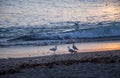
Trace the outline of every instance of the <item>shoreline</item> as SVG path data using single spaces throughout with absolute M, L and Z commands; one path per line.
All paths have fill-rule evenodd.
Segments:
M 53 55 L 53 52 L 49 50 L 51 47 L 54 47 L 54 45 L 49 45 L 47 46 L 36 46 L 32 47 L 34 46 L 30 46 L 22 47 L 24 46 L 18 47 L 19 46 L 4 48 L 0 48 L 1 49 L 0 54 L 0 59 L 5 58 L 5 59 L 10 58 L 18 58 L 31 57 L 35 57 L 44 56 Z M 80 53 L 85 52 L 89 52 L 104 51 L 119 50 L 120 50 L 120 41 L 106 41 L 102 42 L 93 42 L 79 43 L 75 43 L 75 44 L 79 50 L 76 52 Z M 72 44 L 61 44 L 57 45 L 58 49 L 57 48 L 56 54 L 69 54 L 67 46 L 68 48 L 68 46 L 72 47 Z M 91 46 L 88 46 L 89 45 Z
M 0 75 L 10 74 L 15 73 L 17 73 L 23 69 L 30 68 L 39 67 L 43 67 L 54 68 L 54 66 L 68 65 L 84 63 L 105 63 L 107 64 L 112 63 L 116 63 L 120 64 L 120 50 L 115 50 L 117 51 L 110 51 L 90 52 L 83 53 L 67 54 L 55 55 L 55 61 L 53 55 L 47 56 L 38 57 L 34 57 L 18 58 L 14 58 L 4 59 L 0 59 Z
M 14 42 L 9 44 L 0 44 L 0 48 L 5 48 L 13 46 L 26 46 L 24 47 L 29 46 L 43 46 L 52 45 L 61 44 L 65 44 L 78 43 L 92 42 L 97 42 L 110 41 L 120 41 L 120 36 L 109 36 L 111 37 L 107 36 L 109 37 L 100 37 L 90 38 L 86 38 L 72 39 L 67 39 L 63 40 L 65 39 L 61 40 L 34 40 L 31 44 L 31 41 L 27 41 L 28 42 L 25 44 L 19 44 L 21 43 L 14 44 Z M 23 41 L 23 42 L 27 42 L 25 41 Z M 36 44 L 36 42 L 37 42 L 37 43 Z M 35 43 L 35 44 L 34 45 L 34 43 Z M 40 44 L 37 44 L 38 43 Z

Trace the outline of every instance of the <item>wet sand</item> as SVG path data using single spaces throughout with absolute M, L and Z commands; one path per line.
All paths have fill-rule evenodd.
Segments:
M 120 62 L 120 50 L 118 50 L 114 51 L 90 52 L 83 53 L 67 54 L 55 55 L 55 59 L 53 55 L 47 56 L 38 57 L 20 58 L 14 58 L 4 59 L 0 59 L 0 74 L 1 78 L 15 78 L 13 77 L 20 78 L 27 78 L 25 77 L 32 78 L 41 78 L 39 77 L 46 78 L 60 78 L 62 77 L 71 78 L 75 77 L 80 78 L 80 77 L 85 78 L 91 77 L 92 78 L 119 78 L 120 76 L 120 66 L 119 68 Z
M 31 57 L 35 57 L 44 56 L 53 55 L 53 51 L 48 50 L 53 47 L 54 47 L 54 45 L 50 45 L 48 46 L 32 46 L 22 47 L 24 46 L 20 47 L 16 47 L 18 46 L 14 47 L 16 46 L 12 47 L 0 48 L 0 58 L 16 58 Z M 75 43 L 75 44 L 79 50 L 78 49 L 78 53 L 86 52 L 90 52 L 103 51 L 118 50 L 120 50 L 120 41 L 105 41 L 101 42 L 91 42 L 79 43 Z M 59 54 L 69 54 L 67 46 L 68 48 L 68 46 L 72 47 L 72 44 L 60 44 L 58 45 L 57 46 L 57 51 L 54 53 Z

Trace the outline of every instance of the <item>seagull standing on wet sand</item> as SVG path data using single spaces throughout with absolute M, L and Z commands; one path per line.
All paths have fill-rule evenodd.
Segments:
M 54 58 L 53 59 L 55 63 L 55 51 L 57 50 L 57 46 L 54 47 L 49 49 L 50 50 L 54 52 Z
M 54 52 L 54 56 L 55 54 L 56 49 L 57 51 L 57 46 L 54 47 L 49 49 L 50 50 Z
M 79 50 L 74 44 L 74 42 L 72 48 L 75 50 Z
M 73 48 L 72 50 L 68 45 L 68 51 L 71 53 L 77 53 L 77 50 L 76 52 Z

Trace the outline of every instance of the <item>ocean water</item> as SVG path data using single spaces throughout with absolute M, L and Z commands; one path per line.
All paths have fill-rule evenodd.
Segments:
M 56 0 L 58 1 L 54 0 L 0 0 L 0 27 L 4 27 L 17 26 L 39 26 L 44 24 L 48 24 L 56 22 L 72 21 L 89 22 L 93 22 L 110 21 L 120 21 L 120 0 Z
M 120 0 L 0 0 L 0 47 L 9 46 L 17 46 L 40 45 L 46 45 L 63 43 L 72 42 L 70 41 L 71 39 L 73 43 L 76 39 L 87 38 L 106 37 L 120 36 Z

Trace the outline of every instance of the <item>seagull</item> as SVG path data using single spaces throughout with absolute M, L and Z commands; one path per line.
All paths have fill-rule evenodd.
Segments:
M 54 52 L 54 56 L 55 54 L 56 49 L 57 51 L 57 46 L 54 47 L 49 49 L 50 50 Z
M 76 53 L 77 51 L 76 52 L 73 48 L 72 50 L 68 45 L 68 51 L 71 53 Z
M 74 42 L 72 48 L 75 50 L 79 50 L 74 44 Z

